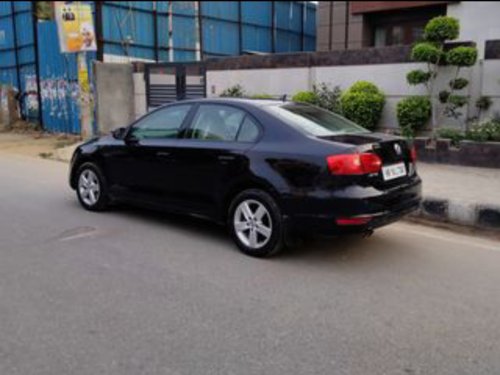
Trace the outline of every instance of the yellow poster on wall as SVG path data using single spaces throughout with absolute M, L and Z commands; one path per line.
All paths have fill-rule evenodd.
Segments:
M 86 51 L 97 51 L 95 34 L 92 13 L 90 4 L 79 2 L 66 2 L 54 1 L 55 12 L 60 48 L 62 53 L 68 53 Z

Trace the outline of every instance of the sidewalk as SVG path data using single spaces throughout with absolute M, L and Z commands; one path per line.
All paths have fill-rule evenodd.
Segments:
M 444 221 L 456 224 L 486 228 L 500 229 L 500 169 L 493 169 L 433 164 L 418 163 L 418 171 L 423 181 L 423 194 L 424 200 L 420 211 L 417 216 L 429 219 Z
M 35 157 L 39 157 L 62 161 L 69 161 L 74 150 L 79 143 L 75 143 L 79 137 L 71 135 L 60 135 L 35 132 L 20 133 L 12 132 L 0 132 L 0 152 L 6 152 L 14 154 Z

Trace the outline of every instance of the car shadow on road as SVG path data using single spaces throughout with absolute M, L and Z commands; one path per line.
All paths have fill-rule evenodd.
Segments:
M 402 259 L 409 256 L 409 251 L 401 251 L 403 244 L 396 239 L 388 236 L 381 236 L 376 232 L 372 237 L 364 238 L 359 235 L 354 235 L 326 238 L 311 238 L 306 240 L 301 244 L 287 249 L 276 256 L 266 260 L 294 264 L 298 263 L 312 265 L 343 264 L 359 265 L 397 263 Z M 183 232 L 186 236 L 195 235 L 208 241 L 215 241 L 221 244 L 220 249 L 238 252 L 237 247 L 233 243 L 228 232 L 224 226 L 202 218 L 140 208 L 127 205 L 121 205 L 113 208 L 111 212 L 157 225 Z

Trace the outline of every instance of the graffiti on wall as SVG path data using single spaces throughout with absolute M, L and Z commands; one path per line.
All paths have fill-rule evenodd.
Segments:
M 80 90 L 79 89 L 78 82 L 74 81 L 69 81 L 62 76 L 58 77 L 54 76 L 41 81 L 41 98 L 43 107 L 49 110 L 51 117 L 69 121 L 70 118 L 77 109 Z
M 26 74 L 25 77 L 25 100 L 24 104 L 26 113 L 28 118 L 35 117 L 39 110 L 38 102 L 37 78 L 36 74 Z

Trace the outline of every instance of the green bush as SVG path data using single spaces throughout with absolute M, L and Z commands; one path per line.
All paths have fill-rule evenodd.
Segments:
M 410 96 L 400 101 L 397 105 L 397 114 L 398 122 L 405 136 L 409 137 L 413 137 L 415 133 L 426 125 L 431 116 L 431 103 L 428 97 L 422 96 Z
M 441 104 L 442 102 L 443 104 L 447 102 L 450 95 L 450 92 L 446 90 L 441 90 L 438 95 L 438 98 Z
M 426 24 L 424 31 L 424 38 L 429 41 L 436 42 L 443 42 L 447 40 L 453 40 L 458 38 L 460 29 L 459 22 L 456 18 L 451 17 L 447 16 L 440 16 L 432 19 Z
M 301 91 L 296 93 L 291 99 L 296 102 L 301 102 L 311 104 L 336 113 L 341 113 L 340 102 L 340 97 L 342 92 L 338 86 L 336 86 L 332 89 L 328 84 L 324 83 L 320 83 L 319 85 L 313 85 L 313 91 Z
M 428 82 L 431 77 L 431 73 L 423 71 L 423 70 L 418 69 L 409 72 L 406 77 L 407 77 L 407 82 L 411 85 L 415 85 L 424 83 Z
M 342 112 L 345 117 L 358 124 L 368 129 L 373 130 L 377 125 L 380 119 L 385 102 L 385 95 L 377 86 L 369 82 L 363 81 L 359 81 L 354 84 L 346 91 L 340 97 Z
M 500 142 L 500 120 L 490 120 L 473 126 L 466 132 L 465 137 L 466 139 L 479 142 L 491 141 Z
M 451 95 L 450 97 L 449 95 L 448 101 L 453 107 L 458 108 L 464 106 L 466 103 L 467 105 L 467 97 L 465 96 L 455 95 Z
M 488 110 L 490 107 L 492 103 L 492 101 L 490 97 L 488 96 L 481 96 L 481 97 L 477 99 L 475 104 L 478 109 L 483 110 Z
M 461 47 L 456 47 L 450 50 L 446 55 L 446 60 L 448 64 L 461 67 L 468 67 L 472 66 L 476 63 L 477 57 L 477 49 L 474 47 L 459 46 Z
M 349 91 L 354 92 L 360 92 L 370 94 L 380 94 L 381 92 L 376 85 L 370 82 L 366 81 L 356 81 L 349 89 Z
M 243 97 L 245 94 L 243 87 L 240 85 L 239 84 L 229 87 L 222 91 L 223 92 L 219 95 L 222 97 Z
M 500 121 L 491 121 L 487 123 L 486 128 L 489 135 L 489 140 L 491 141 L 500 142 Z
M 321 83 L 318 85 L 313 85 L 313 92 L 316 96 L 316 105 L 327 110 L 337 113 L 341 112 L 340 98 L 342 93 L 341 89 L 337 86 L 333 87 L 333 90 L 327 83 Z
M 412 49 L 411 54 L 411 58 L 416 61 L 425 62 L 434 64 L 441 60 L 443 53 L 435 44 L 428 42 L 422 42 L 415 45 Z
M 475 125 L 466 132 L 466 139 L 469 140 L 479 142 L 483 142 L 488 141 L 489 137 L 489 135 L 485 128 L 481 125 Z
M 438 137 L 441 138 L 450 139 L 452 144 L 453 145 L 457 147 L 459 146 L 459 142 L 464 139 L 465 139 L 465 135 L 464 134 L 461 130 L 453 128 L 441 128 L 437 130 Z
M 255 94 L 250 97 L 253 99 L 272 99 L 273 97 L 273 96 L 269 94 L 262 93 L 260 94 Z
M 292 101 L 306 103 L 316 105 L 318 101 L 317 95 L 312 91 L 299 91 L 292 97 Z
M 468 85 L 469 81 L 467 79 L 463 78 L 456 78 L 458 79 L 451 80 L 449 83 L 450 88 L 454 89 L 455 90 L 460 90 L 464 88 Z

